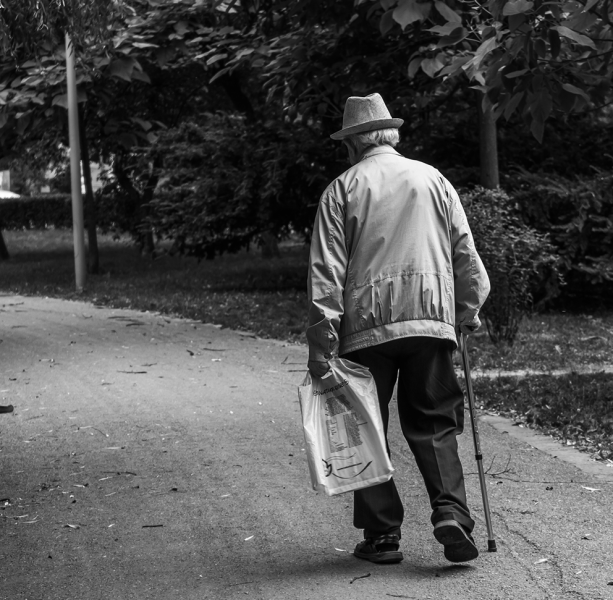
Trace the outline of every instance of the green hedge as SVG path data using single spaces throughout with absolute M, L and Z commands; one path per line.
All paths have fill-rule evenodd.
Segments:
M 72 213 L 72 203 L 70 194 L 53 193 L 9 199 L 0 199 L 0 230 L 14 230 L 55 228 L 60 229 L 64 228 L 71 229 L 73 224 Z M 110 231 L 117 227 L 117 219 L 119 212 L 116 206 L 117 203 L 105 202 L 106 198 L 96 197 L 96 223 L 98 228 L 105 231 Z M 109 206 L 115 206 L 115 210 L 109 210 Z
M 39 229 L 44 229 L 52 226 L 58 228 L 72 228 L 72 216 L 71 197 L 67 194 L 44 194 L 44 195 L 7 199 L 0 199 L 0 228 L 6 230 Z

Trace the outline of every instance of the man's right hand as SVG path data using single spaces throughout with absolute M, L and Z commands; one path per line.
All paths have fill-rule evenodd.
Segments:
M 308 368 L 311 374 L 315 376 L 320 378 L 324 376 L 330 369 L 328 361 L 324 361 L 308 360 Z

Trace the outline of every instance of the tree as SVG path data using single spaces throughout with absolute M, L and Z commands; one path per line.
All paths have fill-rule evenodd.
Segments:
M 121 0 L 2 0 L 0 7 L 0 51 L 5 55 L 9 55 L 17 61 L 24 60 L 48 51 L 50 47 L 64 45 L 64 35 L 68 33 L 77 47 L 81 47 L 93 39 L 104 39 L 107 34 L 107 27 L 116 14 L 125 9 Z
M 502 116 L 508 120 L 515 112 L 519 113 L 537 140 L 542 143 L 546 121 L 554 114 L 567 114 L 583 110 L 589 104 L 603 105 L 609 100 L 613 69 L 613 29 L 611 24 L 613 8 L 608 0 L 569 1 L 491 0 L 485 3 L 450 1 L 382 0 L 381 28 L 384 33 L 398 25 L 410 35 L 429 33 L 433 37 L 408 58 L 408 75 L 414 79 L 420 72 L 431 78 L 439 78 L 444 86 L 460 78 L 481 93 L 482 123 L 486 126 L 485 139 L 492 143 L 493 123 Z M 356 0 L 358 6 L 366 0 Z

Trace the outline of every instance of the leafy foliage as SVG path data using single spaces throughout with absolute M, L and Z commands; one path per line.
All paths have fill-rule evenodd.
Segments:
M 66 194 L 47 194 L 38 196 L 22 197 L 14 199 L 0 199 L 0 227 L 7 230 L 16 229 L 45 229 L 49 227 L 68 228 L 72 227 L 72 218 L 71 197 Z
M 80 47 L 93 39 L 104 39 L 107 35 L 107 29 L 115 14 L 119 13 L 126 7 L 118 0 L 3 0 L 0 6 L 0 52 L 11 55 L 15 60 L 48 51 L 51 46 L 64 44 L 64 33 L 70 34 L 75 44 Z
M 71 229 L 73 224 L 72 217 L 72 206 L 70 193 L 50 193 L 46 194 L 24 196 L 14 199 L 0 199 L 0 228 L 7 230 L 26 230 L 39 229 L 44 230 L 49 228 L 60 229 Z M 117 215 L 110 211 L 104 211 L 98 220 L 98 225 L 102 231 L 117 231 Z
M 319 138 L 306 128 L 281 127 L 275 122 L 258 125 L 249 124 L 242 118 L 208 114 L 203 125 L 186 124 L 162 133 L 148 156 L 149 161 L 159 165 L 158 172 L 161 184 L 149 205 L 151 213 L 148 222 L 159 236 L 172 239 L 177 251 L 200 258 L 210 258 L 227 251 L 236 251 L 266 233 L 283 237 L 294 231 L 306 233 L 312 225 L 318 196 L 331 176 L 317 159 L 322 146 Z
M 462 200 L 475 241 L 476 247 L 490 278 L 491 292 L 481 311 L 484 317 L 489 336 L 494 343 L 505 342 L 512 343 L 517 335 L 521 319 L 533 306 L 533 291 L 539 291 L 542 300 L 548 299 L 558 293 L 557 279 L 558 273 L 557 259 L 546 236 L 523 224 L 514 212 L 509 198 L 504 191 L 478 187 L 462 195 Z
M 410 34 L 426 32 L 432 37 L 410 57 L 408 67 L 409 78 L 442 77 L 443 84 L 459 77 L 468 79 L 473 88 L 483 92 L 483 109 L 492 110 L 496 118 L 503 116 L 507 119 L 518 110 L 537 140 L 542 141 L 547 119 L 556 111 L 567 113 L 582 110 L 588 103 L 605 104 L 610 91 L 613 68 L 613 30 L 611 24 L 613 9 L 608 0 L 535 2 L 524 0 L 490 0 L 484 3 L 476 2 L 397 0 L 384 0 L 380 3 L 384 11 L 381 17 L 381 30 L 386 33 L 399 26 Z
M 613 289 L 613 175 L 604 172 L 589 178 L 585 177 L 572 180 L 559 176 L 553 177 L 521 170 L 514 179 L 515 188 L 512 192 L 513 200 L 517 203 L 524 221 L 539 232 L 547 232 L 560 258 L 560 268 L 568 285 L 567 295 L 585 297 L 592 293 Z

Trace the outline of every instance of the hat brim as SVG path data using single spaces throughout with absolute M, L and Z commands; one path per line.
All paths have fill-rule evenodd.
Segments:
M 394 118 L 389 119 L 382 119 L 370 121 L 360 124 L 345 128 L 330 135 L 330 138 L 334 140 L 341 140 L 348 136 L 380 129 L 393 128 L 399 128 L 404 123 L 404 119 Z

